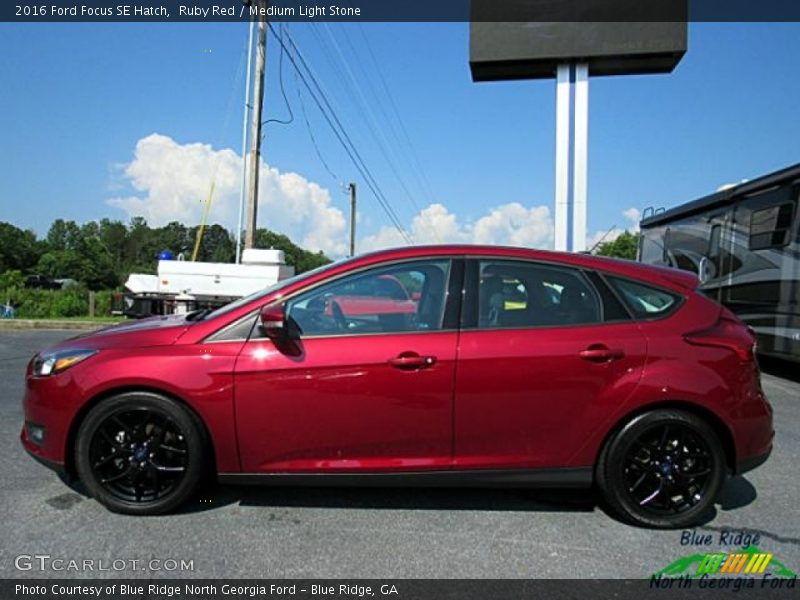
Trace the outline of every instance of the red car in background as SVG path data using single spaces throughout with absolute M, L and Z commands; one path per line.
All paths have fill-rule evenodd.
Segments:
M 381 331 L 390 328 L 405 328 L 404 320 L 412 324 L 418 309 L 417 303 L 421 293 L 410 294 L 400 280 L 391 275 L 379 275 L 375 277 L 360 278 L 339 289 L 336 295 L 330 294 L 320 298 L 325 304 L 325 315 L 338 318 L 339 323 L 346 322 L 347 329 L 354 332 L 365 332 L 371 329 Z
M 112 510 L 134 514 L 166 513 L 191 497 L 206 474 L 216 475 L 220 481 L 286 484 L 485 485 L 598 487 L 612 511 L 627 521 L 650 527 L 685 527 L 700 522 L 708 513 L 727 474 L 744 472 L 765 461 L 773 445 L 772 411 L 762 391 L 751 332 L 727 310 L 696 291 L 697 279 L 686 272 L 576 254 L 479 246 L 435 246 L 383 251 L 328 265 L 211 312 L 147 319 L 67 340 L 34 356 L 27 368 L 22 443 L 34 457 L 81 480 L 91 494 Z

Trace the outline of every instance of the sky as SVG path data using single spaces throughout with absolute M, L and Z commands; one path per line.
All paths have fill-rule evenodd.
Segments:
M 1 24 L 0 29 L 0 219 L 44 235 L 53 219 L 93 220 L 144 217 L 155 227 L 174 220 L 197 225 L 210 196 L 209 220 L 235 229 L 239 203 L 247 25 L 218 23 L 106 24 Z M 472 83 L 468 63 L 469 28 L 466 23 L 293 23 L 288 29 L 412 243 L 463 242 L 553 247 L 555 85 L 552 80 Z M 800 79 L 795 75 L 800 52 L 800 23 L 691 23 L 687 54 L 672 74 L 591 78 L 590 82 L 588 214 L 589 245 L 611 230 L 611 237 L 635 226 L 644 207 L 672 207 L 714 191 L 722 185 L 752 178 L 800 162 Z M 282 232 L 304 247 L 336 257 L 346 254 L 349 234 L 347 182 L 358 184 L 357 248 L 364 251 L 405 242 L 342 148 L 307 92 L 298 96 L 298 82 L 275 37 L 268 38 L 265 118 L 292 122 L 265 125 L 258 225 Z

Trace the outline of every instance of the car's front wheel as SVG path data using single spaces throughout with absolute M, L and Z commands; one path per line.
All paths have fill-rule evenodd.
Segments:
M 113 511 L 131 514 L 160 514 L 171 510 L 187 500 L 196 490 L 202 478 L 206 463 L 203 430 L 196 417 L 174 399 L 147 392 L 132 392 L 118 395 L 104 400 L 90 411 L 79 428 L 75 446 L 75 464 L 78 475 L 92 496 Z
M 599 459 L 596 472 L 596 482 L 610 508 L 621 518 L 639 525 L 656 528 L 680 528 L 698 524 L 712 510 L 714 501 L 725 478 L 726 466 L 724 451 L 718 435 L 703 419 L 689 412 L 667 409 L 659 409 L 637 416 L 620 429 L 608 442 Z

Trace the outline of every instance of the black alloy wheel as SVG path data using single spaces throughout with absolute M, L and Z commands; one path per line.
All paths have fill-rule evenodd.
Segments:
M 128 393 L 106 400 L 92 410 L 80 427 L 76 445 L 76 466 L 80 478 L 94 497 L 114 511 L 135 514 L 158 514 L 170 510 L 187 499 L 197 488 L 205 464 L 203 434 L 196 417 L 174 400 L 150 393 Z
M 626 520 L 645 526 L 660 528 L 675 528 L 698 524 L 711 509 L 725 477 L 726 467 L 723 448 L 716 433 L 706 422 L 694 414 L 675 410 L 656 410 L 637 417 L 620 430 L 611 440 L 601 456 L 597 470 L 597 483 L 612 510 Z

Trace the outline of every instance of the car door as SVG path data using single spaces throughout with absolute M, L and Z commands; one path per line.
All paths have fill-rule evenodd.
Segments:
M 568 466 L 591 432 L 605 425 L 615 407 L 624 402 L 638 383 L 646 354 L 646 342 L 636 324 L 598 275 L 571 268 L 526 261 L 484 259 L 468 261 L 465 304 L 457 370 L 454 427 L 454 468 L 526 468 Z
M 288 323 L 299 331 L 299 337 L 281 347 L 264 338 L 250 339 L 237 360 L 235 377 L 236 417 L 242 467 L 245 472 L 344 472 L 442 469 L 449 466 L 452 456 L 452 403 L 460 294 L 449 293 L 449 287 L 460 290 L 463 264 L 446 258 L 402 262 L 373 267 L 306 289 L 284 300 Z

